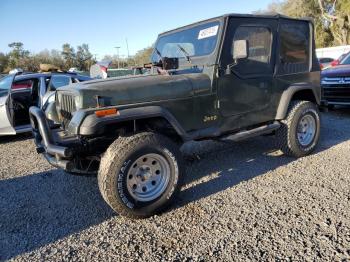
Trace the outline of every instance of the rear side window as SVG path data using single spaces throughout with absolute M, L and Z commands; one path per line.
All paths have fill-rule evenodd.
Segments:
M 34 81 L 29 79 L 30 80 L 25 80 L 17 81 L 12 84 L 12 90 L 22 90 L 31 89 L 33 85 Z
M 280 31 L 280 57 L 281 73 L 294 73 L 305 72 L 309 70 L 310 52 L 310 33 L 309 24 L 306 22 L 298 22 L 286 21 L 281 23 L 279 33 Z

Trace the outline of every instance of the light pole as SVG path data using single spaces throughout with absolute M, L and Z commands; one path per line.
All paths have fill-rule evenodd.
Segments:
M 117 58 L 118 70 L 120 66 L 119 55 L 119 49 L 122 47 L 118 46 L 114 48 L 118 49 L 117 50 Z

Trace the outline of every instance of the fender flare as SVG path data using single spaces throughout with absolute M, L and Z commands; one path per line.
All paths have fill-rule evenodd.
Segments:
M 275 120 L 280 120 L 285 119 L 286 116 L 288 111 L 289 106 L 293 96 L 297 93 L 297 92 L 306 90 L 308 91 L 312 91 L 314 98 L 318 105 L 320 104 L 320 92 L 321 91 L 317 92 L 317 87 L 313 86 L 308 83 L 302 83 L 304 84 L 299 84 L 293 85 L 289 87 L 282 93 L 279 104 L 277 110 Z
M 165 119 L 172 125 L 174 129 L 181 138 L 185 141 L 190 140 L 189 136 L 176 119 L 168 110 L 160 106 L 146 106 L 144 107 L 130 108 L 117 110 L 119 111 L 119 115 L 110 117 L 98 118 L 95 114 L 91 114 L 85 117 L 80 126 L 78 131 L 79 135 L 92 135 L 99 134 L 104 131 L 104 127 L 111 124 L 120 123 L 127 121 L 145 119 L 157 117 L 161 117 Z

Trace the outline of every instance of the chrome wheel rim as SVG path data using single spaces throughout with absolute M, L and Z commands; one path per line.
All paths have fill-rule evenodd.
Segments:
M 311 115 L 304 115 L 300 120 L 298 126 L 297 135 L 299 143 L 303 146 L 307 146 L 311 144 L 315 136 L 316 132 L 316 122 L 315 118 Z
M 128 172 L 127 177 L 127 188 L 130 195 L 136 200 L 142 202 L 146 202 L 151 201 L 157 198 L 163 194 L 167 187 L 170 179 L 170 166 L 167 160 L 162 156 L 158 154 L 146 154 L 133 162 Z

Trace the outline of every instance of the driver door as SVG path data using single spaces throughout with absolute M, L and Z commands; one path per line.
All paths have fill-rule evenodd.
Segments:
M 0 80 L 0 135 L 15 135 L 16 133 L 15 129 L 13 125 L 14 115 L 14 111 L 12 103 L 11 94 L 11 87 L 15 76 L 14 75 L 10 75 L 5 77 Z
M 224 44 L 221 62 L 221 67 L 226 69 L 231 64 L 233 69 L 228 73 L 224 73 L 219 77 L 218 86 L 218 98 L 220 102 L 220 109 L 221 113 L 225 119 L 225 126 L 230 130 L 242 128 L 267 121 L 272 117 L 272 113 L 269 108 L 274 86 L 274 77 L 273 79 L 275 57 L 273 49 L 275 42 L 275 33 L 277 29 L 277 22 L 271 19 L 231 18 L 228 25 L 227 34 Z M 233 61 L 233 42 L 246 39 L 248 47 L 248 57 L 237 61 Z

